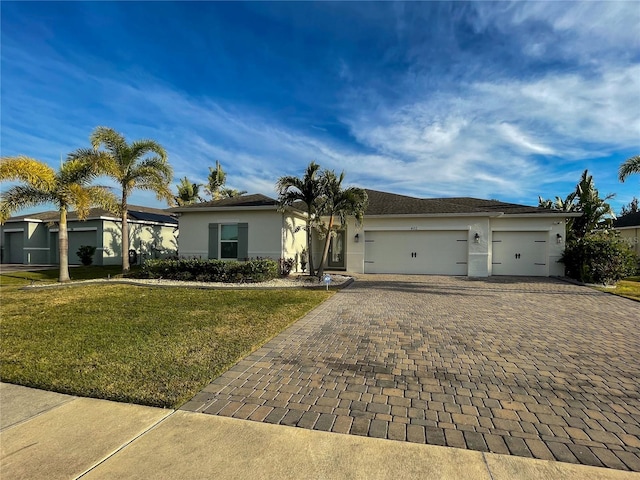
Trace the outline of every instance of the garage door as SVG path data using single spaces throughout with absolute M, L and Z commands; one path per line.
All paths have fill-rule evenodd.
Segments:
M 548 232 L 492 232 L 492 275 L 537 276 L 548 276 L 548 255 L 547 250 Z
M 24 252 L 23 248 L 24 244 L 24 234 L 21 230 L 20 232 L 5 232 L 5 242 L 4 255 L 7 257 L 2 259 L 6 263 L 22 264 L 24 261 Z
M 431 274 L 456 275 L 467 275 L 468 239 L 468 231 L 366 231 L 365 236 L 365 273 Z

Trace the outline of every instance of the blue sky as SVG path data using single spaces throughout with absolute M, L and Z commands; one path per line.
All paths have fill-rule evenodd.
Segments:
M 1 155 L 25 154 L 58 166 L 61 156 L 88 144 L 89 133 L 100 124 L 121 131 L 128 140 L 151 138 L 165 146 L 176 177 L 205 183 L 209 167 L 219 160 L 228 173 L 227 186 L 275 196 L 274 183 L 281 175 L 301 175 L 310 160 L 335 171 L 345 170 L 347 184 L 422 197 L 471 196 L 535 205 L 538 197 L 566 196 L 575 186 L 583 169 L 588 168 L 602 194 L 615 193 L 614 210 L 640 194 L 640 175 L 619 184 L 616 171 L 623 160 L 640 152 L 640 11 L 638 2 L 389 2 L 230 2 L 1 2 Z M 130 203 L 163 207 L 152 194 L 136 191 Z

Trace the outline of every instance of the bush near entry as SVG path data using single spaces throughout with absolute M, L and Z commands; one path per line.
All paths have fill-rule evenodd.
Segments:
M 638 269 L 638 258 L 629 245 L 615 233 L 606 231 L 599 231 L 586 235 L 580 239 L 567 242 L 564 253 L 559 261 L 565 265 L 566 275 L 577 280 L 587 283 L 612 284 L 621 279 L 635 274 Z
M 279 277 L 279 263 L 270 259 L 256 259 L 242 262 L 237 261 L 187 259 L 151 259 L 146 261 L 137 277 L 155 279 L 163 279 L 185 281 L 212 282 L 237 283 L 250 283 L 267 281 Z

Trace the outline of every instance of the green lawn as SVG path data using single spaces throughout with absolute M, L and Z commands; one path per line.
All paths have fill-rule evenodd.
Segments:
M 632 299 L 640 302 L 640 277 L 628 277 L 627 279 L 621 280 L 617 282 L 615 288 L 610 288 L 598 287 L 598 290 Z
M 71 394 L 164 407 L 178 407 L 241 358 L 257 348 L 330 296 L 332 292 L 317 290 L 204 290 L 180 288 L 139 287 L 127 285 L 88 285 L 60 288 L 24 290 L 8 285 L 5 277 L 0 275 L 2 312 L 0 327 L 0 375 L 3 381 Z M 17 279 L 9 277 L 14 284 L 19 283 Z
M 59 275 L 59 269 L 54 269 L 31 272 L 13 272 L 5 274 L 0 274 L 0 286 L 16 285 L 20 286 L 32 284 L 51 283 L 57 282 Z M 122 269 L 121 265 L 115 265 L 111 266 L 94 266 L 70 267 L 69 272 L 72 280 L 82 280 L 104 278 L 121 275 Z

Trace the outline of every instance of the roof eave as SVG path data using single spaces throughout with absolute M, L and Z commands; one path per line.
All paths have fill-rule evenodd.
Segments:
M 270 210 L 277 211 L 277 205 L 264 205 L 260 206 L 238 206 L 202 207 L 193 206 L 189 207 L 174 207 L 167 210 L 174 213 L 178 213 L 185 214 L 183 213 L 206 212 L 213 212 L 236 211 L 251 210 L 249 211 L 262 210 Z
M 431 213 L 409 214 L 372 214 L 374 215 L 365 214 L 364 218 L 387 218 L 391 217 L 414 218 L 423 218 L 427 217 L 432 218 L 455 217 L 498 217 L 504 214 L 501 212 L 484 212 L 480 213 L 476 212 L 468 212 L 464 213 Z

